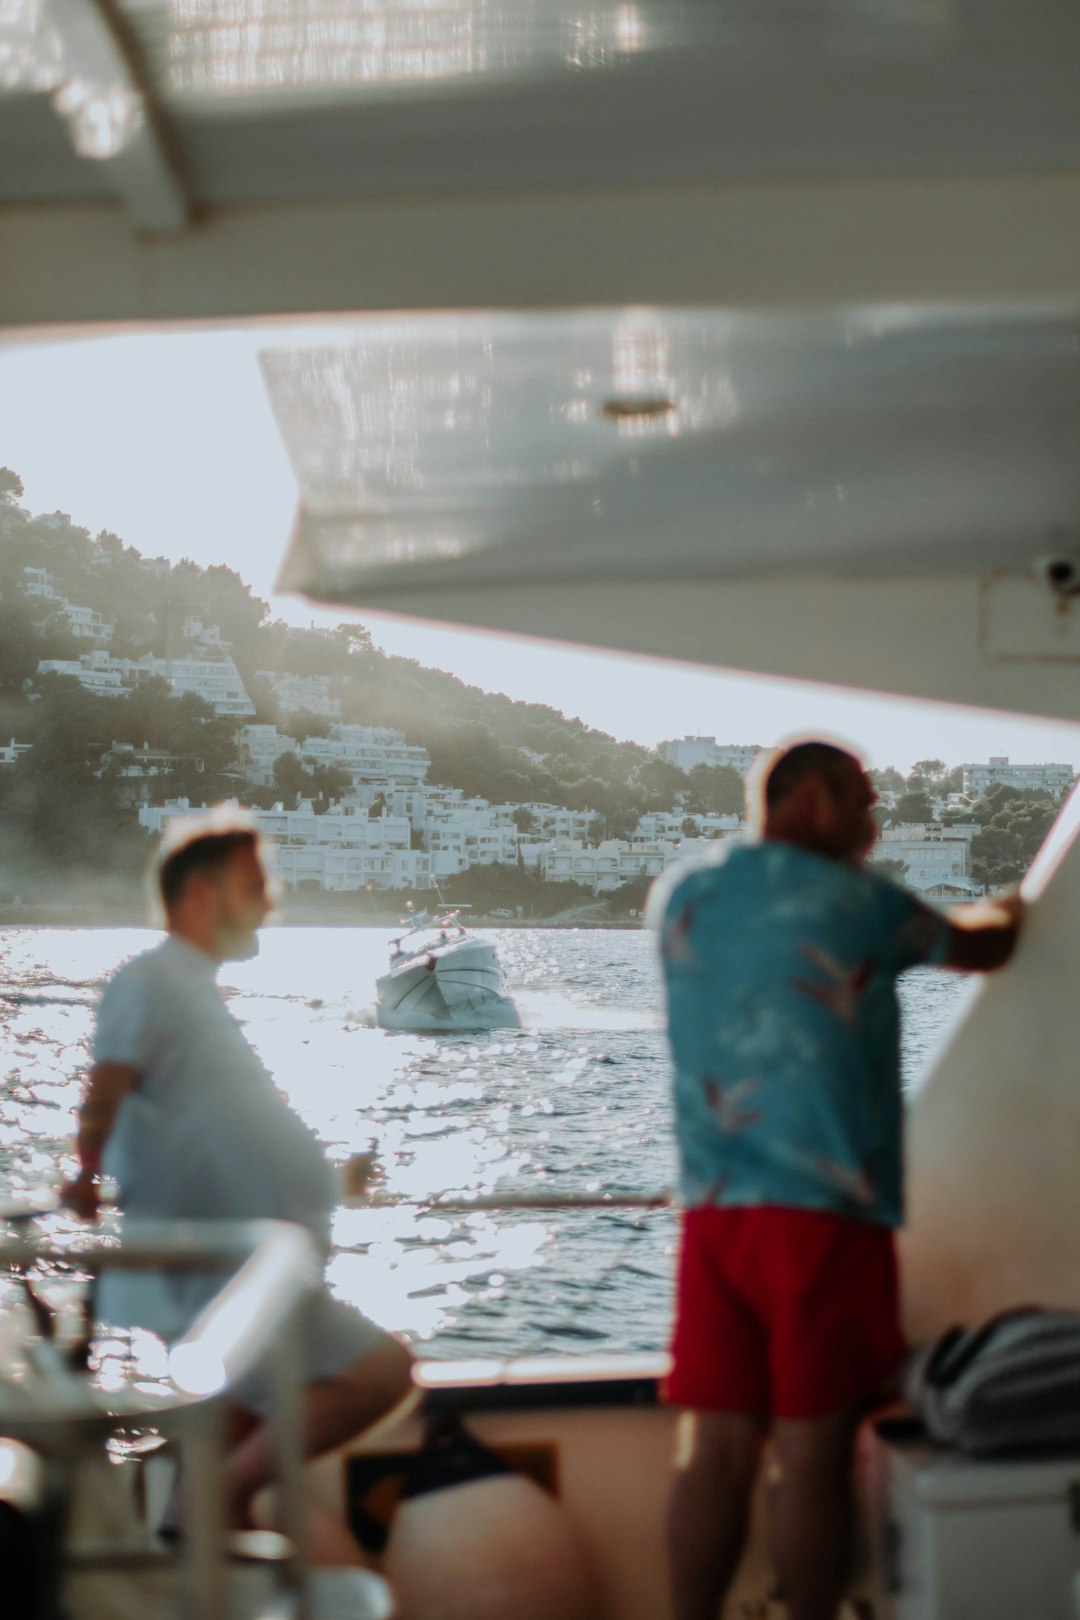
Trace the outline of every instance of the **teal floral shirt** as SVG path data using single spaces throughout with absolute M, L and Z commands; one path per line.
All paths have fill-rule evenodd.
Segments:
M 949 929 L 944 917 L 875 872 L 778 842 L 728 847 L 719 860 L 678 869 L 659 899 L 660 946 L 667 989 L 683 1199 L 688 1206 L 778 1205 L 827 1210 L 888 1225 L 903 1221 L 899 1021 L 895 981 L 906 968 L 943 959 Z

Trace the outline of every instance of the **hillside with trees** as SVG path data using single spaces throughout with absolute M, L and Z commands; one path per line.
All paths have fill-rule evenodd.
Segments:
M 699 767 L 688 776 L 641 745 L 621 741 L 545 705 L 518 702 L 376 648 L 362 625 L 347 622 L 328 632 L 287 626 L 230 568 L 145 557 L 108 530 L 92 535 L 64 514 L 33 515 L 22 507 L 23 486 L 16 472 L 0 468 L 0 740 L 32 744 L 13 770 L 0 771 L 0 826 L 6 871 L 0 891 L 64 887 L 75 870 L 127 880 L 144 865 L 148 841 L 132 811 L 118 810 L 103 756 L 116 742 L 167 750 L 176 756 L 175 768 L 161 783 L 162 795 L 214 799 L 243 790 L 235 770 L 237 725 L 191 694 L 174 698 L 163 681 L 150 680 L 121 697 L 95 696 L 70 677 L 37 673 L 40 659 L 73 660 L 94 645 L 74 635 L 63 612 L 29 590 L 26 569 L 45 570 L 59 597 L 99 613 L 113 626 L 107 650 L 117 658 L 180 657 L 191 652 L 183 630 L 191 619 L 218 628 L 256 706 L 256 718 L 300 739 L 328 731 L 327 717 L 286 711 L 259 672 L 326 677 L 344 722 L 396 728 L 431 754 L 430 781 L 497 802 L 535 802 L 597 811 L 597 836 L 626 837 L 644 812 L 669 809 L 677 793 L 686 793 L 688 813 L 738 810 L 743 786 L 735 770 Z M 324 809 L 346 786 L 331 769 L 313 772 L 293 755 L 279 762 L 274 788 L 246 794 L 265 804 L 302 793 Z
M 618 740 L 548 706 L 519 702 L 377 649 L 363 625 L 349 621 L 327 631 L 289 627 L 229 567 L 145 557 L 109 530 L 92 535 L 64 514 L 32 514 L 22 507 L 23 488 L 16 472 L 0 467 L 0 741 L 24 744 L 16 765 L 0 769 L 0 894 L 72 893 L 76 881 L 89 893 L 132 892 L 152 842 L 132 809 L 118 805 L 116 744 L 161 751 L 172 757 L 158 781 L 160 799 L 184 796 L 197 803 L 237 795 L 264 807 L 305 797 L 322 813 L 350 787 L 346 771 L 286 753 L 277 760 L 271 788 L 250 788 L 237 768 L 239 720 L 222 717 L 193 692 L 175 697 L 164 679 L 146 679 L 117 697 L 88 692 L 71 676 L 38 673 L 40 660 L 72 660 L 99 644 L 77 635 L 63 602 L 100 615 L 109 624 L 108 653 L 117 658 L 191 656 L 193 622 L 211 628 L 236 665 L 261 721 L 300 741 L 329 732 L 327 716 L 283 708 L 273 684 L 280 676 L 323 676 L 345 723 L 394 728 L 430 754 L 430 782 L 498 803 L 515 803 L 518 830 L 530 832 L 530 802 L 594 812 L 589 839 L 630 838 L 642 814 L 679 808 L 683 837 L 698 836 L 700 816 L 741 812 L 745 785 L 735 769 L 700 765 L 686 773 L 643 746 Z M 992 886 L 1013 882 L 1026 870 L 1059 806 L 1051 794 L 1000 787 L 943 819 L 979 822 L 972 850 L 975 881 Z M 935 804 L 961 788 L 961 771 L 938 759 L 925 759 L 906 775 L 890 767 L 873 775 L 894 802 L 880 818 L 915 823 L 931 820 Z M 502 870 L 500 875 L 462 874 L 461 893 L 482 904 L 493 884 L 523 902 L 538 879 Z

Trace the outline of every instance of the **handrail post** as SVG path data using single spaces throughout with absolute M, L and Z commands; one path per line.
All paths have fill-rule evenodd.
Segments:
M 309 1620 L 309 1590 L 306 1575 L 306 1519 L 303 1494 L 303 1433 L 302 1390 L 303 1384 L 302 1341 L 310 1306 L 309 1295 L 296 1303 L 282 1326 L 269 1367 L 270 1401 L 269 1426 L 278 1472 L 278 1528 L 287 1539 L 292 1549 L 288 1561 L 288 1579 L 295 1592 L 297 1620 Z
M 180 1485 L 184 1510 L 185 1542 L 181 1576 L 182 1610 L 184 1620 L 227 1620 L 224 1450 L 224 1402 L 213 1398 L 190 1413 L 190 1428 L 183 1449 Z

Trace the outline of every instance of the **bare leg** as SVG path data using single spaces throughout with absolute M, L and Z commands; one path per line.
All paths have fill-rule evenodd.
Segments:
M 304 1455 L 311 1459 L 330 1451 L 373 1426 L 399 1405 L 410 1391 L 412 1358 L 405 1345 L 389 1336 L 366 1355 L 334 1377 L 310 1382 L 305 1389 L 303 1407 Z M 274 1477 L 275 1457 L 267 1427 L 261 1424 L 232 1450 L 226 1462 L 227 1491 L 239 1523 L 245 1520 L 252 1497 Z
M 323 1503 L 312 1501 L 309 1496 L 305 1504 L 304 1533 L 304 1552 L 307 1563 L 314 1567 L 371 1567 L 369 1562 L 341 1515 Z M 274 1490 L 265 1490 L 258 1493 L 251 1504 L 251 1518 L 256 1528 L 271 1529 L 277 1525 L 277 1502 Z
M 673 1620 L 716 1620 L 721 1604 L 736 1571 L 746 1540 L 750 1501 L 762 1440 L 762 1421 L 749 1414 L 685 1411 L 680 1418 L 676 1470 L 669 1503 L 668 1533 Z
M 852 1524 L 852 1481 L 853 1449 L 858 1420 L 858 1412 L 847 1409 L 818 1419 L 776 1421 L 773 1430 L 774 1465 L 770 1473 L 770 1500 L 773 1555 L 788 1607 L 789 1620 L 835 1620 L 849 1571 Z

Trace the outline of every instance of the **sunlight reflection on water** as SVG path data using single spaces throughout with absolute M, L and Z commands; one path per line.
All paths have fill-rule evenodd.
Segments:
M 384 1032 L 373 1026 L 374 981 L 386 961 L 389 930 L 279 928 L 266 931 L 258 959 L 222 969 L 222 983 L 236 1017 L 279 1085 L 337 1162 L 374 1147 L 385 1194 L 414 1200 L 530 1189 L 657 1190 L 674 1176 L 660 989 L 650 936 L 636 931 L 502 930 L 495 936 L 525 1026 L 519 1030 L 443 1036 Z M 430 1355 L 517 1354 L 539 1350 L 650 1350 L 663 1345 L 668 1324 L 676 1223 L 668 1212 L 428 1212 L 408 1204 L 392 1209 L 338 1209 L 330 1286 L 382 1325 L 409 1333 Z M 80 1082 L 99 984 L 121 962 L 157 937 L 140 929 L 0 930 L 0 1015 L 5 1053 L 0 1090 L 0 1187 L 13 1192 L 53 1181 L 70 1156 Z M 923 1064 L 958 1002 L 959 980 L 923 971 L 904 983 L 909 1073 Z

